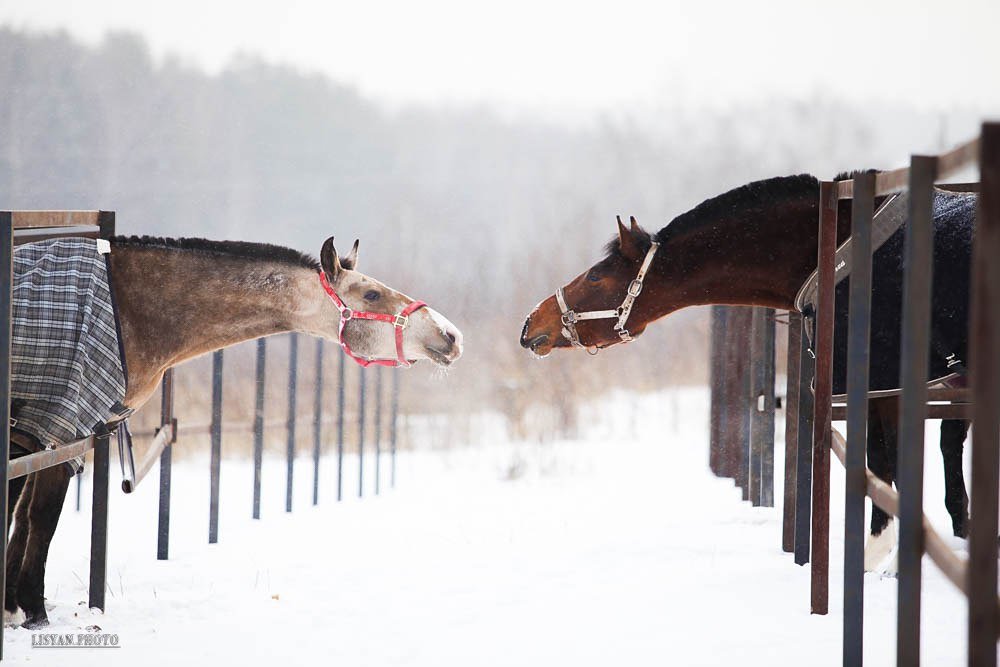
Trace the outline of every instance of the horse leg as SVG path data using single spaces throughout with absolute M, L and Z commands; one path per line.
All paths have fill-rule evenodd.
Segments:
M 25 628 L 35 628 L 47 625 L 48 621 L 44 603 L 44 583 L 45 567 L 49 546 L 58 522 L 72 475 L 64 464 L 35 473 L 34 486 L 28 509 L 28 538 L 23 562 L 17 586 L 18 603 L 26 615 Z
M 28 533 L 27 509 L 32 491 L 33 475 L 20 477 L 9 482 L 8 525 L 8 531 L 10 527 L 10 519 L 14 518 L 14 529 L 8 542 L 5 567 L 6 573 L 4 616 L 5 625 L 17 627 L 25 620 L 18 607 L 17 598 L 17 581 L 20 571 Z
M 869 414 L 867 448 L 868 467 L 878 478 L 891 486 L 895 477 L 896 426 L 893 420 L 895 411 L 891 409 L 893 401 L 875 399 L 869 402 Z M 865 571 L 875 571 L 896 545 L 896 531 L 892 517 L 873 502 L 871 515 L 870 534 L 865 546 Z
M 967 420 L 950 419 L 942 421 L 941 429 L 940 446 L 943 458 L 945 486 L 945 504 L 953 522 L 953 532 L 955 536 L 965 538 L 968 534 L 969 508 L 969 498 L 966 490 L 962 460 L 964 444 L 970 424 Z

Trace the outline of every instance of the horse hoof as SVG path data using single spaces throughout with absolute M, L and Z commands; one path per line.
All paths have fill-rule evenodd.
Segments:
M 15 628 L 21 626 L 26 620 L 24 612 L 18 607 L 12 612 L 4 608 L 3 619 L 4 627 Z
M 868 539 L 865 546 L 865 556 L 864 567 L 866 572 L 884 572 L 884 568 L 879 568 L 896 546 L 896 532 L 894 522 L 891 521 L 878 535 L 869 535 Z
M 44 612 L 39 616 L 30 616 L 22 623 L 21 627 L 28 629 L 37 629 L 49 626 L 49 621 L 46 614 Z

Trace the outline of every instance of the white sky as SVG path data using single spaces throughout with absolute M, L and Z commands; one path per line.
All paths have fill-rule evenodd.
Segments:
M 950 109 L 957 105 L 1000 111 L 1000 3 L 996 0 L 952 0 L 948 3 L 906 0 L 838 0 L 834 4 L 801 0 L 702 0 L 650 2 L 619 0 L 592 7 L 580 2 L 525 0 L 479 3 L 468 0 L 359 1 L 348 3 L 289 0 L 264 3 L 229 0 L 0 0 L 0 23 L 23 28 L 63 28 L 87 42 L 96 43 L 109 28 L 131 29 L 146 35 L 157 57 L 173 52 L 186 61 L 216 72 L 241 50 L 324 73 L 392 104 L 415 102 L 491 105 L 501 111 L 587 119 L 615 109 L 649 110 L 664 105 L 696 107 L 773 94 L 802 97 L 825 89 L 831 97 L 912 104 L 930 109 Z M 872 63 L 861 75 L 851 72 L 854 65 Z

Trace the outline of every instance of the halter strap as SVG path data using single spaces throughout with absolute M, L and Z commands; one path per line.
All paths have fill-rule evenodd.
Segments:
M 414 363 L 406 358 L 403 351 L 403 332 L 408 324 L 409 316 L 418 309 L 426 307 L 426 303 L 422 301 L 414 301 L 407 305 L 397 314 L 378 313 L 369 311 L 357 311 L 346 306 L 329 283 L 324 271 L 318 271 L 320 280 L 324 289 L 340 313 L 340 320 L 338 332 L 338 341 L 344 352 L 353 360 L 361 366 L 377 365 L 393 367 L 399 366 L 408 367 Z M 353 353 L 344 336 L 344 330 L 347 322 L 353 319 L 385 322 L 393 325 L 395 333 L 396 359 L 382 359 L 371 357 L 362 357 Z
M 563 286 L 558 288 L 555 295 L 557 303 L 561 311 L 562 329 L 562 335 L 569 340 L 572 346 L 589 350 L 589 346 L 582 345 L 575 324 L 580 321 L 598 319 L 618 319 L 612 329 L 618 332 L 621 341 L 627 343 L 634 340 L 626 326 L 632 308 L 643 287 L 643 282 L 659 246 L 658 242 L 653 242 L 647 252 L 635 278 L 628 286 L 626 295 L 622 303 L 617 309 L 607 310 L 576 312 L 567 305 Z

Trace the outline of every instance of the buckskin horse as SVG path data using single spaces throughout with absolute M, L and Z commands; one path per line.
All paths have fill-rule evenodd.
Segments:
M 535 307 L 524 322 L 519 343 L 541 357 L 556 348 L 580 348 L 591 352 L 634 339 L 652 322 L 684 307 L 713 304 L 758 306 L 794 310 L 797 293 L 817 266 L 819 184 L 809 174 L 757 181 L 708 200 L 680 216 L 651 236 L 632 219 L 628 228 L 618 219 L 618 236 L 606 246 L 605 257 Z M 968 336 L 969 271 L 976 196 L 936 190 L 934 201 L 934 274 L 929 380 L 951 376 L 955 359 L 966 359 Z M 899 388 L 904 224 L 873 255 L 870 389 L 878 390 Z M 944 459 L 947 506 L 956 536 L 967 535 L 968 503 L 962 467 L 962 449 L 969 422 L 947 419 L 942 426 L 941 447 Z M 871 400 L 867 450 L 870 470 L 891 485 L 895 478 L 897 443 L 897 400 L 892 398 Z M 845 393 L 849 277 L 837 286 L 833 378 L 835 393 Z M 888 514 L 873 505 L 869 540 L 866 546 L 866 569 L 874 569 L 896 542 Z M 839 202 L 838 246 L 850 236 L 851 201 Z
M 124 405 L 136 410 L 151 397 L 166 370 L 191 358 L 251 339 L 287 332 L 301 332 L 338 342 L 345 353 L 361 365 L 407 366 L 424 358 L 442 367 L 454 363 L 462 353 L 462 333 L 438 312 L 356 270 L 358 242 L 345 257 L 339 257 L 331 237 L 322 246 L 319 261 L 291 249 L 256 243 L 138 237 L 112 239 L 110 257 L 110 283 L 117 308 L 127 379 Z M 23 611 L 25 628 L 48 624 L 43 595 L 45 563 L 72 473 L 62 464 L 10 482 L 8 529 L 15 514 L 6 565 L 5 622 L 17 624 Z

